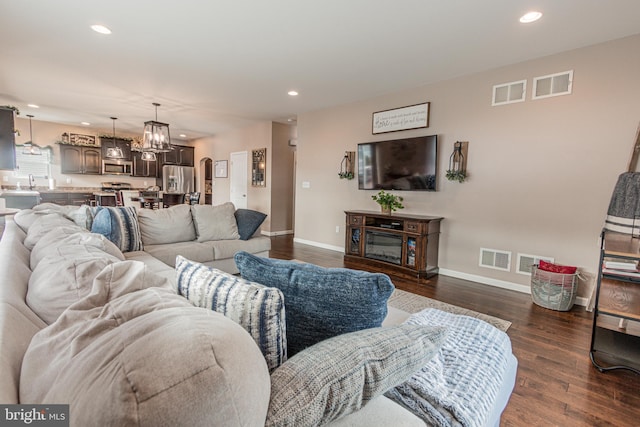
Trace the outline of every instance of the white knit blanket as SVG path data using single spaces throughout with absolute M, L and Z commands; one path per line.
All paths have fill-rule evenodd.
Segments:
M 428 425 L 443 426 L 484 426 L 491 412 L 508 366 L 508 358 L 512 351 L 510 340 L 506 334 L 485 322 L 476 318 L 448 313 L 435 309 L 426 309 L 411 316 L 405 323 L 445 326 L 449 329 L 447 338 L 440 351 L 426 366 L 413 375 L 411 379 L 386 393 L 386 396 L 403 405 L 425 421 Z

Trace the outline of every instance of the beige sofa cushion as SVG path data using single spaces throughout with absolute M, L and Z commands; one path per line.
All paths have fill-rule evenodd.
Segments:
M 208 262 L 214 260 L 214 251 L 212 247 L 206 244 L 193 241 L 188 242 L 182 242 L 167 244 L 145 246 L 144 250 L 148 253 L 170 266 L 175 268 L 176 257 L 180 255 L 197 262 Z
M 70 424 L 78 426 L 100 425 L 122 426 L 199 425 L 250 426 L 264 425 L 270 392 L 270 382 L 266 364 L 253 340 L 241 327 L 219 313 L 194 307 L 182 297 L 174 293 L 163 280 L 134 260 L 112 264 L 96 277 L 91 294 L 68 309 L 54 324 L 35 335 L 24 358 L 20 382 L 20 402 L 64 402 L 70 404 Z M 147 287 L 159 283 L 161 287 Z
M 49 213 L 51 214 L 46 214 L 39 217 L 29 226 L 26 237 L 23 243 L 27 249 L 32 250 L 36 243 L 46 234 L 50 231 L 56 228 L 66 226 L 73 226 L 78 227 L 78 231 L 82 231 L 82 228 L 76 225 L 69 219 L 57 213 Z
M 258 236 L 247 240 L 233 240 L 211 241 L 203 242 L 203 244 L 213 248 L 214 259 L 217 260 L 229 258 L 233 258 L 236 253 L 243 251 L 255 254 L 271 250 L 271 241 L 269 237 L 263 236 Z
M 110 255 L 95 247 L 78 245 L 68 245 L 58 249 L 60 254 L 53 254 L 42 259 L 34 270 L 30 277 L 26 300 L 29 307 L 44 321 L 48 324 L 55 322 L 62 312 L 70 306 L 89 294 L 93 285 L 94 278 L 107 266 L 121 259 Z
M 144 246 L 190 241 L 197 239 L 190 208 L 188 205 L 176 205 L 169 208 L 156 210 L 148 209 L 138 209 L 138 219 L 142 236 L 142 241 Z
M 125 260 L 121 251 L 110 241 L 102 235 L 88 232 L 87 230 L 78 230 L 77 226 L 65 226 L 56 228 L 43 236 L 35 245 L 31 252 L 30 266 L 33 271 L 44 257 L 56 255 L 63 256 L 70 250 L 73 254 L 78 253 L 76 248 L 79 247 L 87 248 L 87 251 L 93 250 L 94 253 L 104 252 L 121 260 Z
M 235 208 L 232 202 L 228 202 L 223 204 L 215 206 L 207 205 L 192 205 L 191 207 L 197 234 L 197 238 L 199 242 L 218 240 L 231 240 L 240 238 L 235 217 Z

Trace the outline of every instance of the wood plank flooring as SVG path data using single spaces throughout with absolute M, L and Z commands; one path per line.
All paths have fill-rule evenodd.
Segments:
M 515 388 L 508 405 L 502 416 L 501 426 L 640 426 L 640 375 L 626 371 L 598 372 L 589 361 L 589 351 L 592 321 L 592 313 L 585 312 L 584 307 L 576 306 L 569 312 L 559 312 L 539 307 L 532 302 L 530 295 L 445 276 L 437 276 L 425 284 L 419 284 L 406 279 L 392 278 L 397 288 L 498 317 L 514 322 L 508 331 L 519 365 Z M 297 259 L 327 267 L 343 267 L 342 253 L 296 243 L 291 236 L 272 237 L 271 257 L 283 259 Z

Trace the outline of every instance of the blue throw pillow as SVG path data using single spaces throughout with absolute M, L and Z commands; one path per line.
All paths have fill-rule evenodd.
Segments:
M 394 286 L 387 275 L 342 268 L 325 268 L 309 264 L 258 257 L 243 251 L 235 254 L 235 261 L 242 277 L 247 280 L 280 289 L 284 295 L 285 302 L 288 355 L 290 357 L 302 350 L 326 339 L 346 333 L 380 326 L 387 315 L 387 301 L 394 290 Z
M 239 235 L 241 240 L 248 240 L 258 229 L 267 217 L 267 215 L 257 211 L 246 209 L 237 209 L 235 212 L 235 216 L 238 228 Z
M 123 252 L 139 251 L 143 249 L 141 234 L 136 211 L 134 207 L 105 207 L 97 211 L 91 227 L 91 232 L 103 235 L 112 242 Z

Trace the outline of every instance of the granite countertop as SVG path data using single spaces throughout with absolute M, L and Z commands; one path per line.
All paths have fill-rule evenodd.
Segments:
M 102 188 L 100 187 L 58 187 L 52 190 L 47 187 L 43 186 L 38 186 L 31 190 L 23 186 L 19 191 L 36 191 L 42 194 L 69 193 L 103 193 Z M 3 186 L 2 190 L 0 190 L 0 194 L 3 191 L 16 191 L 18 187 L 14 186 Z M 137 191 L 141 191 L 145 189 L 141 188 L 133 188 L 130 190 Z

